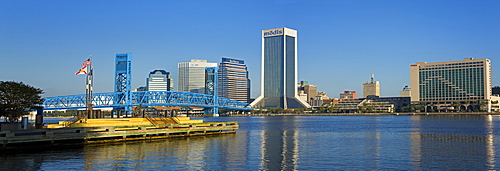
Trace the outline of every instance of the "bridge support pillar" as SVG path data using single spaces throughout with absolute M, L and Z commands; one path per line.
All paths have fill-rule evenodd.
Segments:
M 40 129 L 43 128 L 43 107 L 38 107 L 37 110 L 35 122 L 35 127 L 36 129 Z
M 212 108 L 204 108 L 204 115 L 207 116 L 219 116 L 218 111 L 218 107 L 214 107 Z
M 132 89 L 131 85 L 132 79 L 132 54 L 116 54 L 115 71 L 115 85 L 114 89 L 115 95 L 113 104 L 119 104 L 125 106 L 124 109 L 125 109 L 124 116 L 131 114 L 132 99 L 132 95 L 131 91 Z
M 218 68 L 216 67 L 207 67 L 205 70 L 205 93 L 212 96 L 212 103 L 213 107 L 207 108 L 204 109 L 204 113 L 205 115 L 209 115 L 218 116 Z

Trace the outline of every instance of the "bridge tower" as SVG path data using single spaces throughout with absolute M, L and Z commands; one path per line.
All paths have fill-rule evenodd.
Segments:
M 205 94 L 210 95 L 212 96 L 213 102 L 213 107 L 204 109 L 204 114 L 207 115 L 217 116 L 218 114 L 218 105 L 219 107 L 218 100 L 218 68 L 216 67 L 207 67 L 205 70 Z
M 125 114 L 131 113 L 132 103 L 132 94 L 131 90 L 132 88 L 131 84 L 132 80 L 132 72 L 131 68 L 132 60 L 132 54 L 116 54 L 115 71 L 115 80 L 114 89 L 115 95 L 114 100 L 114 104 L 120 104 L 121 107 L 115 108 L 115 113 L 117 109 L 124 109 L 127 113 Z

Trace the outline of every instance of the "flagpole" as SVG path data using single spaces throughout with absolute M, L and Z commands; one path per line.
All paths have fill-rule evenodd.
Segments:
M 93 74 L 92 59 L 92 55 L 90 55 L 89 62 L 87 77 L 87 96 L 87 103 L 88 117 L 86 118 L 92 119 L 94 118 L 92 106 L 92 99 L 93 81 Z

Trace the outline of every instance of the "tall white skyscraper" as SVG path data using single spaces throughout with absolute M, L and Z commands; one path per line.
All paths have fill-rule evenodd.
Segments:
M 178 63 L 178 91 L 197 93 L 201 93 L 204 94 L 205 92 L 205 68 L 210 67 L 217 67 L 217 63 L 209 63 L 205 60 L 197 60 L 193 59 L 189 62 Z
M 298 72 L 297 67 L 297 31 L 289 28 L 275 28 L 277 29 L 263 30 L 262 33 L 262 57 L 261 94 L 251 105 L 252 107 L 259 108 L 310 108 L 309 104 L 301 99 L 298 94 L 297 89 Z
M 146 87 L 147 91 L 173 91 L 174 83 L 173 85 L 173 80 L 170 73 L 164 70 L 155 70 L 151 72 L 150 71 L 149 77 L 146 79 L 147 85 Z

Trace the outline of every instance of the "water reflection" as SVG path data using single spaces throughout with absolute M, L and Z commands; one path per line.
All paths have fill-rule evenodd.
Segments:
M 436 116 L 412 116 L 413 131 L 411 136 L 412 144 L 413 169 L 418 170 L 424 168 L 428 168 L 452 170 L 460 170 L 465 168 L 483 170 L 495 168 L 494 129 L 494 123 L 491 116 L 455 115 L 451 116 L 441 115 Z
M 494 128 L 494 124 L 492 115 L 488 115 L 486 121 L 487 121 L 485 125 L 486 135 L 486 142 L 487 154 L 486 152 L 487 160 L 487 166 L 494 168 L 495 166 L 495 158 L 494 135 L 494 131 L 493 133 Z
M 297 128 L 297 117 L 280 117 L 281 121 L 274 118 L 271 120 L 262 123 L 267 123 L 272 122 L 271 124 L 267 124 L 263 125 L 263 129 L 261 132 L 261 160 L 260 169 L 267 170 L 297 170 L 297 161 L 299 156 L 298 152 L 299 146 L 298 139 L 299 135 L 299 131 L 296 129 L 286 129 L 289 128 Z
M 497 151 L 494 144 L 499 142 L 496 135 L 500 120 L 500 116 L 443 115 L 439 116 L 293 116 L 213 118 L 218 121 L 239 121 L 240 129 L 234 134 L 167 139 L 151 141 L 142 141 L 131 143 L 119 143 L 108 145 L 95 145 L 72 149 L 51 150 L 40 153 L 0 156 L 0 166 L 5 170 L 373 170 L 496 170 Z

